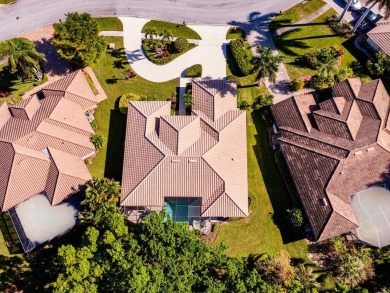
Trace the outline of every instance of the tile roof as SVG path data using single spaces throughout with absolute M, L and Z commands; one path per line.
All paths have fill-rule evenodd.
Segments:
M 367 33 L 367 34 L 371 40 L 372 39 L 381 49 L 383 51 L 388 55 L 390 56 L 390 21 L 388 20 L 382 20 L 377 23 L 376 27 Z
M 238 110 L 235 92 L 236 87 L 233 82 L 224 80 L 193 80 L 193 104 L 196 105 L 192 116 L 170 116 L 170 102 L 130 102 L 128 110 L 122 185 L 122 195 L 121 204 L 125 206 L 163 206 L 166 197 L 197 197 L 202 199 L 201 212 L 203 216 L 222 217 L 239 217 L 248 215 L 247 159 L 246 154 L 246 112 Z
M 323 240 L 352 230 L 358 227 L 359 222 L 350 204 L 350 195 L 374 185 L 382 183 L 390 180 L 390 133 L 385 129 L 388 121 L 390 98 L 381 81 L 377 80 L 362 84 L 358 79 L 350 79 L 333 85 L 334 98 L 320 103 L 318 111 L 315 104 L 310 108 L 315 119 L 311 129 L 305 126 L 302 119 L 302 115 L 309 115 L 304 109 L 296 107 L 296 96 L 272 106 L 272 111 L 281 132 L 280 144 L 307 215 L 316 240 Z
M 93 109 L 98 105 L 93 100 L 91 90 L 81 71 L 77 71 L 49 85 L 47 89 L 42 91 L 44 97 L 41 101 L 36 94 L 16 104 L 9 107 L 5 104 L 0 104 L 0 146 L 3 155 L 0 161 L 0 209 L 4 212 L 38 193 L 45 192 L 53 205 L 62 201 L 92 179 L 83 160 L 95 153 L 95 149 L 89 138 L 93 131 L 85 116 L 85 105 L 78 103 L 80 99 L 88 101 Z M 66 99 L 66 90 L 73 91 L 72 95 L 84 95 L 78 100 Z

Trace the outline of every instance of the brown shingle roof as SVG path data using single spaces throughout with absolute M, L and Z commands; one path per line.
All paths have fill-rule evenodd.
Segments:
M 50 85 L 50 89 L 43 93 L 45 98 L 40 100 L 34 95 L 8 108 L 5 104 L 0 104 L 0 147 L 4 156 L 0 162 L 0 204 L 1 210 L 5 211 L 24 201 L 38 193 L 46 192 L 53 205 L 61 202 L 91 179 L 83 160 L 95 153 L 95 149 L 89 138 L 93 131 L 84 114 L 83 105 L 66 99 L 63 89 L 74 91 L 80 89 L 79 94 L 86 95 L 80 99 L 88 100 L 96 108 L 96 103 L 92 101 L 92 97 L 87 92 L 93 93 L 80 70 Z
M 390 56 L 390 21 L 382 20 L 377 23 L 376 27 L 366 34 L 381 48 L 382 52 L 383 51 L 388 55 Z
M 294 97 L 272 106 L 274 117 L 281 130 L 282 134 L 280 139 L 281 149 L 284 154 L 304 207 L 317 240 L 322 240 L 355 229 L 359 223 L 350 204 L 350 195 L 369 187 L 389 180 L 390 144 L 390 135 L 385 129 L 388 119 L 390 98 L 379 79 L 362 85 L 358 79 L 350 79 L 333 86 L 333 93 L 336 97 L 320 104 L 321 109 L 313 111 L 317 126 L 312 128 L 309 132 L 299 122 L 304 110 L 298 109 L 300 113 L 290 110 L 294 104 Z
M 195 80 L 193 84 L 193 104 L 200 106 L 195 108 L 192 116 L 170 116 L 170 103 L 164 102 L 130 102 L 128 111 L 122 184 L 122 199 L 121 204 L 125 206 L 163 206 L 166 197 L 198 197 L 202 199 L 201 213 L 205 216 L 221 217 L 236 216 L 246 216 L 248 212 L 248 201 L 246 143 L 246 112 L 236 109 L 235 84 L 224 80 Z M 198 100 L 211 102 L 211 108 L 207 110 Z M 207 111 L 212 110 L 208 115 L 199 109 Z

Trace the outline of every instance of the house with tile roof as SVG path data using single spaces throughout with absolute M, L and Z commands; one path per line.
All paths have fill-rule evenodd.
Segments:
M 385 20 L 383 19 L 377 23 L 376 27 L 367 33 L 368 38 L 367 41 L 373 49 L 377 51 L 381 51 L 385 52 L 389 57 L 390 55 L 390 20 Z
M 135 101 L 129 103 L 127 118 L 122 184 L 122 192 L 121 205 L 124 206 L 129 220 L 136 222 L 144 215 L 153 210 L 158 211 L 166 208 L 174 220 L 191 223 L 193 219 L 225 217 L 246 217 L 248 213 L 247 154 L 246 135 L 246 112 L 237 108 L 236 86 L 235 82 L 223 79 L 216 80 L 196 79 L 192 81 L 192 114 L 185 116 L 171 116 L 171 102 L 159 101 Z
M 44 193 L 52 206 L 64 201 L 72 194 L 80 190 L 87 182 L 91 180 L 91 176 L 84 162 L 85 159 L 95 155 L 96 151 L 89 138 L 94 132 L 85 115 L 86 111 L 96 108 L 99 100 L 94 94 L 85 77 L 83 72 L 79 70 L 68 75 L 61 79 L 50 84 L 42 89 L 42 98 L 35 94 L 17 104 L 9 106 L 5 103 L 0 104 L 0 148 L 2 152 L 2 157 L 0 161 L 0 210 L 5 212 L 40 193 Z
M 364 226 L 369 230 L 379 231 L 372 222 L 364 224 L 362 219 L 353 208 L 351 202 L 352 196 L 371 187 L 386 184 L 390 179 L 390 130 L 389 107 L 390 98 L 380 78 L 363 84 L 359 79 L 352 78 L 333 85 L 333 98 L 317 103 L 312 94 L 294 96 L 272 106 L 272 111 L 277 127 L 280 131 L 279 141 L 281 150 L 285 158 L 305 211 L 315 239 L 319 241 L 327 239 L 340 234 L 358 230 Z M 387 214 L 390 210 L 390 206 L 382 207 Z M 381 230 L 385 235 L 389 231 Z M 371 202 L 375 201 L 374 195 Z

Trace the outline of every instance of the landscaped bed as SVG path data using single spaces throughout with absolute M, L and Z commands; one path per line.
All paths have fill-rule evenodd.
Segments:
M 99 131 L 106 137 L 107 141 L 106 145 L 99 151 L 90 168 L 92 176 L 114 178 L 120 181 L 122 173 L 123 153 L 123 145 L 125 134 L 126 116 L 119 111 L 119 98 L 126 93 L 135 93 L 142 97 L 153 97 L 153 99 L 164 100 L 169 99 L 172 94 L 176 92 L 176 83 L 174 80 L 161 83 L 154 83 L 146 80 L 139 76 L 133 77 L 127 80 L 125 79 L 124 72 L 128 72 L 130 67 L 125 55 L 123 47 L 123 39 L 119 37 L 105 37 L 107 43 L 115 43 L 117 49 L 113 52 L 106 52 L 96 63 L 91 66 L 101 85 L 109 98 L 99 104 L 98 110 L 94 114 L 96 120 L 99 127 Z
M 274 18 L 270 24 L 270 30 L 275 31 L 280 28 L 290 25 L 308 16 L 318 10 L 326 4 L 326 2 L 322 0 L 306 0 L 291 8 L 283 12 L 279 15 Z
M 335 45 L 344 50 L 344 54 L 342 58 L 341 66 L 345 67 L 356 61 L 365 62 L 366 58 L 353 44 L 354 38 L 346 39 L 334 33 L 326 23 L 326 19 L 336 13 L 333 9 L 329 9 L 328 11 L 308 24 L 279 36 L 274 37 L 275 44 L 280 53 L 284 58 L 284 63 L 291 79 L 317 74 L 317 71 L 306 67 L 298 58 L 308 52 L 313 52 L 317 49 L 326 47 L 330 45 Z
M 172 61 L 181 55 L 185 53 L 195 47 L 196 47 L 196 45 L 192 43 L 188 43 L 188 48 L 180 52 L 178 52 L 175 50 L 173 42 L 172 43 L 165 46 L 161 50 L 161 51 L 152 50 L 148 44 L 147 40 L 143 40 L 142 44 L 144 52 L 148 59 L 154 63 L 157 64 L 161 65 L 166 64 Z
M 145 33 L 148 28 L 155 28 L 156 30 L 157 35 L 162 34 L 163 30 L 165 29 L 171 31 L 173 37 L 183 37 L 189 39 L 201 39 L 201 38 L 198 33 L 197 33 L 193 30 L 185 25 L 166 22 L 153 20 L 147 23 L 146 23 L 142 29 L 142 33 Z
M 233 39 L 240 38 L 244 39 L 246 35 L 244 31 L 239 28 L 235 27 L 230 27 L 228 31 L 226 37 L 226 39 Z

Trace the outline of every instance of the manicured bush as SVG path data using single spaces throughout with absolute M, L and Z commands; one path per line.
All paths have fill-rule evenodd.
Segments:
M 347 22 L 343 20 L 344 21 L 340 22 L 338 20 L 339 17 L 337 15 L 333 15 L 333 16 L 327 18 L 327 23 L 328 25 L 335 33 L 344 35 L 344 37 L 349 38 L 351 34 L 350 33 L 351 29 L 352 31 L 352 26 Z
M 96 120 L 92 120 L 90 123 L 91 126 L 93 130 L 97 130 L 98 128 L 98 126 Z
M 317 49 L 315 52 L 307 53 L 303 56 L 303 61 L 307 64 L 308 64 L 310 68 L 314 69 L 318 69 L 322 66 L 326 65 L 335 66 L 340 59 L 344 54 L 344 50 L 341 49 L 336 46 L 328 46 L 328 47 Z
M 291 82 L 290 86 L 290 90 L 293 92 L 299 91 L 303 89 L 304 85 L 304 82 L 301 80 L 295 79 Z
M 287 211 L 286 211 L 290 221 L 294 228 L 298 229 L 302 227 L 303 223 L 303 215 L 301 210 L 297 208 L 293 208 L 291 209 L 287 209 Z
M 127 114 L 128 109 L 128 105 L 130 101 L 136 101 L 140 100 L 140 97 L 138 95 L 131 93 L 127 93 L 123 95 L 122 95 L 119 102 L 119 109 L 123 114 Z
M 202 73 L 202 66 L 200 64 L 196 64 L 186 69 L 185 76 L 186 77 L 200 77 Z
M 235 39 L 230 41 L 230 48 L 234 59 L 239 69 L 244 76 L 248 75 L 253 71 L 252 58 L 251 54 L 248 51 L 243 40 L 241 39 Z
M 189 43 L 187 39 L 182 37 L 180 37 L 176 39 L 174 43 L 174 48 L 175 46 L 176 51 L 181 52 L 187 49 L 189 45 Z

